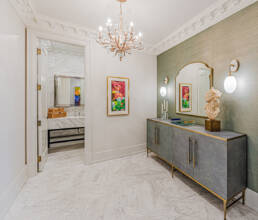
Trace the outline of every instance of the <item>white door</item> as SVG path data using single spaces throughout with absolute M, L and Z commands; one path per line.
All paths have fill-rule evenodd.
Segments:
M 47 104 L 47 85 L 46 81 L 48 68 L 48 59 L 47 50 L 43 49 L 38 49 L 37 52 L 38 56 L 37 57 L 37 66 L 38 74 L 37 78 L 38 88 L 37 98 L 38 118 L 38 145 L 37 149 L 38 155 L 38 171 L 42 171 L 47 160 L 48 150 L 48 139 L 47 118 L 48 109 Z

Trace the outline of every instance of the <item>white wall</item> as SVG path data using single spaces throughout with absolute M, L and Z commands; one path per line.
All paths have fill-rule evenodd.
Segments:
M 8 0 L 1 0 L 0 3 L 0 101 L 1 105 L 0 112 L 0 180 L 0 220 L 13 201 L 24 183 L 26 179 L 25 160 L 25 65 L 25 28 L 24 26 L 16 15 Z
M 102 48 L 93 41 L 92 40 L 91 45 L 90 61 L 91 60 L 90 72 L 91 78 L 91 91 L 90 91 L 92 111 L 91 113 L 92 137 L 93 162 L 95 162 L 124 156 L 145 150 L 146 144 L 146 118 L 156 117 L 156 106 L 157 102 L 156 98 L 157 76 L 157 60 L 156 56 L 144 55 L 130 55 L 121 62 L 119 61 L 118 57 L 113 57 L 112 54 L 109 54 Z M 107 117 L 107 84 L 106 77 L 108 76 L 118 76 L 129 77 L 130 81 L 130 114 L 127 116 L 119 116 Z

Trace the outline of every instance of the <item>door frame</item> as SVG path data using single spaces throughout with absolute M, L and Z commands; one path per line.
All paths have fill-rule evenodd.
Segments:
M 42 38 L 43 39 L 57 41 L 84 47 L 85 53 L 84 59 L 85 71 L 85 106 L 87 106 L 85 109 L 85 129 L 84 164 L 91 164 L 93 160 L 92 137 L 92 124 L 91 120 L 93 112 L 91 109 L 91 97 L 89 92 L 92 91 L 91 86 L 92 86 L 91 79 L 91 61 L 90 57 L 91 51 L 92 40 L 88 39 L 84 40 L 74 40 L 67 36 L 62 36 L 55 34 L 38 31 L 28 28 L 27 31 L 27 90 L 26 103 L 27 107 L 26 118 L 27 132 L 26 136 L 27 142 L 27 167 L 28 177 L 32 177 L 37 175 L 37 57 L 38 39 Z

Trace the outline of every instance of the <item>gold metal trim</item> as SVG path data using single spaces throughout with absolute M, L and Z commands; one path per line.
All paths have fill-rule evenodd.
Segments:
M 27 78 L 28 74 L 28 63 L 27 65 L 28 59 L 28 53 L 27 49 L 28 45 L 28 37 L 27 28 L 25 28 L 25 165 L 27 165 L 28 161 L 28 157 L 27 153 L 28 155 L 27 144 L 27 102 L 28 104 L 27 99 L 27 86 L 28 76 Z
M 42 88 L 40 84 L 37 85 L 37 90 L 40 91 L 41 91 L 41 87 Z
M 199 182 L 191 176 L 187 174 L 183 171 L 175 166 L 174 164 L 169 162 L 163 158 L 159 156 L 156 152 L 152 150 L 147 147 L 147 152 L 148 150 L 151 152 L 155 153 L 155 156 L 166 163 L 171 166 L 171 174 L 173 179 L 175 170 L 179 171 L 181 173 L 185 176 L 189 178 L 196 183 L 218 198 L 219 199 L 223 201 L 223 202 L 224 220 L 226 220 L 227 210 L 228 208 L 241 199 L 242 199 L 242 203 L 244 206 L 245 202 L 245 198 L 246 188 L 245 188 L 241 191 L 237 193 L 229 199 L 225 199 L 221 196 L 219 195 L 215 192 Z M 236 196 L 241 193 L 243 194 L 239 197 L 240 198 L 235 199 Z M 231 201 L 232 201 L 230 204 L 228 203 Z
M 37 55 L 41 55 L 42 51 L 40 48 L 37 48 Z
M 168 124 L 164 122 L 155 120 L 156 119 L 146 119 L 148 120 L 159 123 L 165 125 L 172 127 L 174 127 L 184 130 L 194 133 L 200 134 L 206 136 L 210 137 L 223 141 L 227 142 L 228 141 L 233 139 L 229 139 L 216 136 L 209 134 L 196 131 L 177 125 L 173 124 Z M 239 137 L 235 137 L 238 138 L 243 136 L 237 136 Z M 242 135 L 245 136 L 247 135 Z
M 195 64 L 195 63 L 199 63 L 203 64 L 212 71 L 211 72 L 211 73 L 209 77 L 210 79 L 210 88 L 212 88 L 214 84 L 214 69 L 211 67 L 206 63 L 202 61 L 193 61 L 193 62 L 186 64 L 182 67 L 180 69 L 177 74 L 175 78 L 175 110 L 176 114 L 182 115 L 195 117 L 202 118 L 209 118 L 206 116 L 196 115 L 192 114 L 188 114 L 177 112 L 177 107 L 176 90 L 176 79 L 182 69 L 188 65 Z
M 158 153 L 157 153 L 151 149 L 147 147 L 147 148 L 149 151 L 150 152 L 156 153 L 155 154 L 155 156 L 169 165 L 172 166 L 172 163 L 168 162 L 167 160 L 159 156 Z
M 119 77 L 107 76 L 107 115 L 108 117 L 123 116 L 128 116 L 130 113 L 130 79 L 127 77 Z M 128 80 L 128 87 L 127 91 L 128 95 L 128 113 L 122 114 L 117 114 L 115 115 L 109 114 L 109 98 L 108 96 L 109 86 L 108 82 L 109 84 L 109 79 L 112 79 L 110 78 L 114 78 Z

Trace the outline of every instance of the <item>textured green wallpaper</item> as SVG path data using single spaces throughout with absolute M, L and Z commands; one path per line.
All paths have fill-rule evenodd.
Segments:
M 180 117 L 184 119 L 195 119 L 199 124 L 204 124 L 204 119 L 188 116 L 175 115 L 175 77 L 180 69 L 186 64 L 195 61 L 201 61 L 205 62 L 210 66 L 214 68 L 214 87 L 223 92 L 222 103 L 222 112 L 220 116 L 223 128 L 247 134 L 248 136 L 248 187 L 257 192 L 258 192 L 258 3 L 256 3 L 228 18 L 197 35 L 174 47 L 158 56 L 158 116 L 160 116 L 161 96 L 160 98 L 159 90 L 162 85 L 165 76 L 169 76 L 168 94 L 169 104 L 169 117 Z M 229 68 L 230 60 L 237 58 L 240 62 L 240 70 L 235 75 L 238 81 L 238 89 L 232 94 L 225 94 L 223 87 L 223 83 Z

